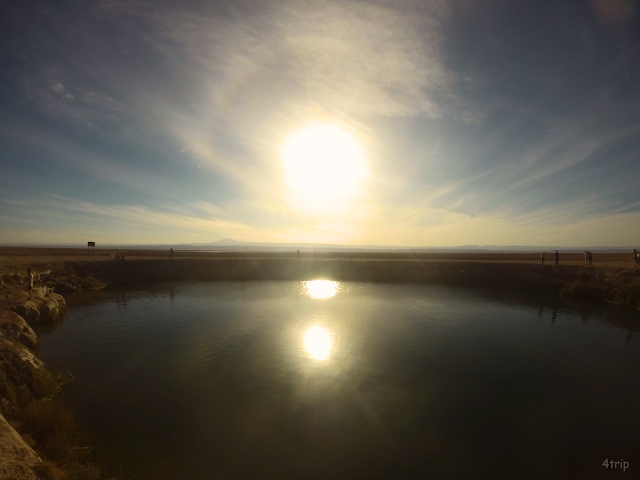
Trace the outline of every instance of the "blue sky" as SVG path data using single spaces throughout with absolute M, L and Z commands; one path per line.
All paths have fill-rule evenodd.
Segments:
M 244 241 L 333 243 L 363 245 L 448 246 L 473 244 L 586 246 L 637 245 L 640 240 L 640 2 L 631 0 L 559 1 L 522 0 L 438 1 L 119 1 L 4 2 L 0 10 L 0 242 L 205 243 L 228 237 Z M 336 125 L 358 141 L 366 158 L 367 176 L 345 196 L 309 209 L 288 183 L 282 160 L 283 147 L 299 129 L 315 124 Z

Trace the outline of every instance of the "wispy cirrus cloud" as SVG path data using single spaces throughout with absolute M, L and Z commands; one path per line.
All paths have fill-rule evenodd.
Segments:
M 246 224 L 227 219 L 224 210 L 214 205 L 201 202 L 195 205 L 176 208 L 170 205 L 160 205 L 155 209 L 137 205 L 105 205 L 71 199 L 56 195 L 27 202 L 14 201 L 5 198 L 3 204 L 16 210 L 20 215 L 12 217 L 7 215 L 6 219 L 15 222 L 20 222 L 23 218 L 36 217 L 41 225 L 44 220 L 56 220 L 73 217 L 76 222 L 89 224 L 107 222 L 114 222 L 127 224 L 132 237 L 138 236 L 137 233 L 144 232 L 149 227 L 159 227 L 166 232 L 165 236 L 168 240 L 177 241 L 182 234 L 206 243 L 222 235 L 228 235 L 240 239 L 246 239 L 265 234 Z M 148 241 L 153 241 L 151 235 Z M 156 230 L 152 230 L 156 235 Z
M 640 204 L 640 173 L 637 117 L 640 109 L 640 43 L 633 27 L 639 12 L 610 13 L 601 1 L 557 8 L 543 2 L 339 1 L 325 0 L 304 4 L 288 1 L 275 2 L 177 3 L 100 1 L 81 5 L 10 5 L 0 20 L 0 184 L 5 194 L 34 201 L 40 193 L 58 195 L 54 210 L 45 200 L 32 208 L 7 203 L 2 226 L 24 219 L 46 221 L 39 209 L 81 231 L 83 222 L 95 229 L 103 228 L 91 218 L 101 218 L 112 230 L 126 232 L 134 224 L 157 235 L 165 227 L 197 239 L 211 235 L 352 243 L 417 244 L 503 243 L 536 238 L 567 238 L 565 230 L 578 242 L 587 225 L 614 225 L 605 218 L 632 219 Z M 363 141 L 371 163 L 371 179 L 353 202 L 320 212 L 306 212 L 288 192 L 278 150 L 290 133 L 310 119 L 340 122 Z M 621 239 L 633 228 L 620 226 Z

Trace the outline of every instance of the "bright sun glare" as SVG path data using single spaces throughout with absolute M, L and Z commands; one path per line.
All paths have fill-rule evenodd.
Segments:
M 282 148 L 281 155 L 286 178 L 291 189 L 295 192 L 299 199 L 312 204 L 321 204 L 329 200 L 337 200 L 356 192 L 368 175 L 368 170 L 365 152 L 357 138 L 346 130 L 332 124 L 316 124 L 293 134 Z
M 322 298 L 328 298 L 332 297 L 337 293 L 338 289 L 338 282 L 331 281 L 325 280 L 314 280 L 306 282 L 305 287 L 306 292 L 308 296 L 315 299 Z
M 327 359 L 331 351 L 332 345 L 333 343 L 331 334 L 324 328 L 319 326 L 313 326 L 305 331 L 303 342 L 307 351 L 312 358 L 319 360 L 323 360 Z

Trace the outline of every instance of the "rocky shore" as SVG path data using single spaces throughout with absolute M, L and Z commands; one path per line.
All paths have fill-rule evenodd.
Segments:
M 22 431 L 24 437 L 17 432 L 23 426 L 21 420 L 22 408 L 34 401 L 45 399 L 57 390 L 57 378 L 46 369 L 35 353 L 38 341 L 32 325 L 59 321 L 65 313 L 66 305 L 64 298 L 47 286 L 40 285 L 33 288 L 31 300 L 27 296 L 25 285 L 26 276 L 20 267 L 8 276 L 4 274 L 1 279 L 0 324 L 0 478 L 22 480 L 41 478 L 43 461 L 33 449 L 35 444 L 27 431 Z
M 103 287 L 107 285 L 140 284 L 163 281 L 228 281 L 329 279 L 338 281 L 407 282 L 476 286 L 549 293 L 614 303 L 636 308 L 640 307 L 640 269 L 617 267 L 588 267 L 580 265 L 543 265 L 530 263 L 427 260 L 404 258 L 304 258 L 238 257 L 153 259 L 85 261 L 68 261 L 28 265 L 36 275 L 32 298 L 27 298 L 27 264 L 2 265 L 0 273 L 0 477 L 21 480 L 38 478 L 37 473 L 41 460 L 31 447 L 38 447 L 33 441 L 27 441 L 15 431 L 19 430 L 29 440 L 31 435 L 22 428 L 20 411 L 26 403 L 47 399 L 59 386 L 59 379 L 47 371 L 36 355 L 38 339 L 32 326 L 58 322 L 63 317 L 66 307 L 64 296 L 76 291 Z

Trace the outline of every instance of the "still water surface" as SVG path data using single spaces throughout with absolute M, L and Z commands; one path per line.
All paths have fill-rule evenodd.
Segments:
M 67 388 L 76 407 L 98 441 L 100 460 L 143 480 L 205 479 L 546 478 L 640 478 L 640 325 L 636 314 L 609 306 L 572 305 L 556 298 L 430 285 L 373 284 L 349 282 L 216 282 L 163 284 L 126 290 L 105 290 L 72 296 L 64 324 L 41 339 L 40 356 L 52 370 L 73 372 L 77 379 Z M 631 462 L 626 472 L 603 468 L 605 458 Z

